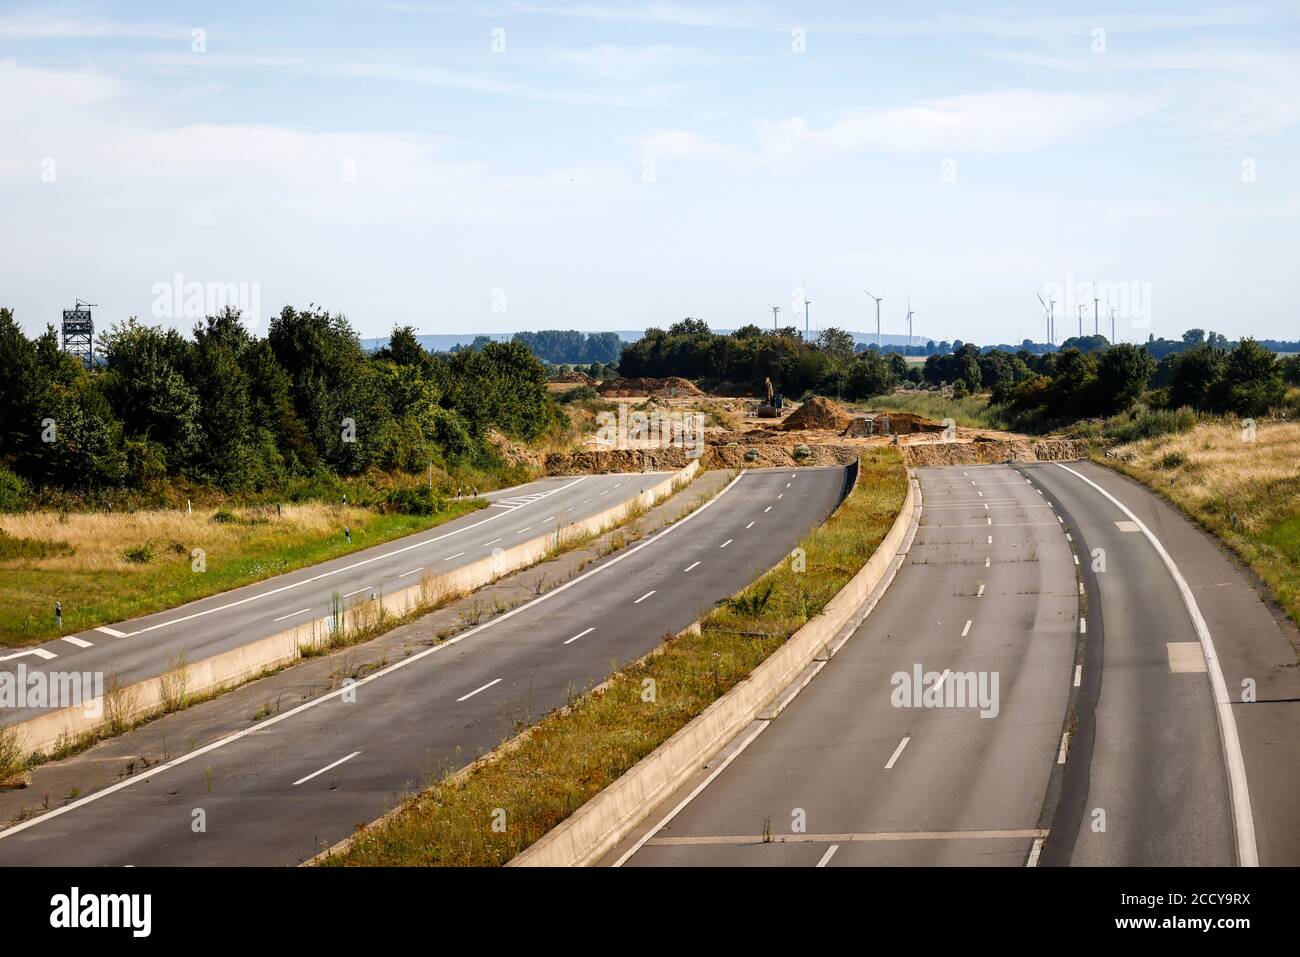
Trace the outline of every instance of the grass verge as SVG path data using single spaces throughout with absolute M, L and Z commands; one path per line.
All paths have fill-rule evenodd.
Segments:
M 823 607 L 867 561 L 894 522 L 906 495 L 907 474 L 896 449 L 864 449 L 858 484 L 837 512 L 799 544 L 806 554 L 806 570 L 798 572 L 786 561 L 706 615 L 698 632 L 667 638 L 657 652 L 622 670 L 596 690 L 574 696 L 569 706 L 546 717 L 493 759 L 480 762 L 467 774 L 447 773 L 376 826 L 359 833 L 348 849 L 326 861 L 332 866 L 500 866 L 542 836 L 642 759 L 747 675 Z
M 432 515 L 380 513 L 364 508 L 311 504 L 187 513 L 179 510 L 120 513 L 69 513 L 35 512 L 0 515 L 0 606 L 6 610 L 0 625 L 0 646 L 19 646 L 153 613 L 425 530 L 485 506 L 481 499 L 448 502 Z M 63 629 L 57 628 L 53 612 L 55 600 L 63 603 Z M 351 533 L 351 544 L 343 536 L 345 526 Z
M 1240 421 L 1204 420 L 1185 432 L 1146 439 L 1113 448 L 1108 455 L 1098 452 L 1094 458 L 1151 488 L 1228 545 L 1266 584 L 1294 622 L 1300 623 L 1300 470 L 1300 424 L 1264 419 L 1248 430 Z

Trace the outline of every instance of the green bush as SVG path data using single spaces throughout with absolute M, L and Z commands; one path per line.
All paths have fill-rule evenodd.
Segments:
M 391 490 L 387 497 L 387 504 L 399 512 L 405 514 L 424 516 L 436 514 L 445 508 L 445 501 L 426 486 L 408 487 Z
M 20 510 L 26 496 L 26 485 L 21 478 L 2 466 L 0 466 L 0 512 L 8 512 Z
M 124 560 L 133 564 L 147 564 L 154 558 L 154 551 L 152 547 L 148 542 L 125 549 L 122 554 Z
M 581 385 L 571 389 L 567 390 L 559 395 L 556 399 L 557 404 L 568 404 L 577 401 L 599 399 L 599 394 L 591 385 Z

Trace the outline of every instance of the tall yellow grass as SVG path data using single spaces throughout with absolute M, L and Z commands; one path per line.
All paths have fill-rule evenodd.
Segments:
M 230 510 L 241 521 L 229 524 L 212 521 L 212 511 L 153 510 L 130 513 L 73 513 L 35 512 L 0 515 L 0 530 L 13 537 L 66 542 L 76 550 L 38 559 L 28 558 L 0 562 L 0 568 L 8 566 L 34 567 L 54 571 L 128 571 L 137 567 L 122 557 L 125 549 L 147 544 L 160 552 L 171 548 L 188 556 L 195 547 L 210 553 L 229 552 L 249 543 L 286 535 L 309 535 L 340 531 L 345 525 L 355 529 L 371 521 L 375 513 L 358 508 L 310 503 L 284 505 L 278 518 L 274 506 Z

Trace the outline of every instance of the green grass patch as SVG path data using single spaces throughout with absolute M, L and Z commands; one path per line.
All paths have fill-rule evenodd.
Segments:
M 656 654 L 619 672 L 600 690 L 574 696 L 569 707 L 545 717 L 521 742 L 465 775 L 454 776 L 450 768 L 381 825 L 359 834 L 347 851 L 328 860 L 334 866 L 498 866 L 529 846 L 642 759 L 750 673 L 826 604 L 867 561 L 894 522 L 906 495 L 907 475 L 896 449 L 876 448 L 863 451 L 858 484 L 837 512 L 799 544 L 806 554 L 806 571 L 796 572 L 788 560 L 705 616 L 700 633 L 668 638 Z M 492 826 L 504 820 L 503 831 Z
M 0 646 L 14 647 L 158 612 L 428 529 L 485 506 L 483 499 L 445 503 L 440 511 L 426 515 L 367 513 L 368 518 L 351 526 L 351 545 L 346 542 L 340 530 L 292 529 L 271 520 L 239 520 L 230 512 L 217 512 L 211 520 L 240 525 L 240 535 L 221 550 L 209 550 L 204 557 L 205 572 L 195 572 L 190 548 L 179 542 L 160 548 L 146 542 L 130 546 L 121 552 L 125 568 L 42 568 L 36 546 L 5 546 L 4 557 L 17 559 L 0 568 Z M 57 629 L 52 610 L 57 599 L 63 605 L 63 631 Z M 47 543 L 55 553 L 66 543 Z

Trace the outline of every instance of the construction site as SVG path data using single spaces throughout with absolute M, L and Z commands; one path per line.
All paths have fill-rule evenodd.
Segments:
M 1070 460 L 1084 455 L 1083 443 L 1073 440 L 1047 439 L 993 429 L 973 428 L 933 420 L 913 413 L 884 410 L 838 402 L 818 395 L 803 402 L 732 396 L 706 392 L 684 377 L 594 380 L 582 373 L 569 373 L 564 383 L 590 385 L 601 399 L 631 411 L 633 421 L 643 426 L 627 430 L 614 446 L 593 428 L 574 449 L 536 456 L 534 462 L 549 474 L 579 474 L 679 468 L 698 455 L 704 468 L 753 468 L 847 464 L 865 447 L 889 445 L 898 446 L 910 466 Z M 701 442 L 666 441 L 659 420 L 684 421 L 693 414 L 704 421 Z M 524 450 L 501 448 L 505 454 L 521 455 Z

